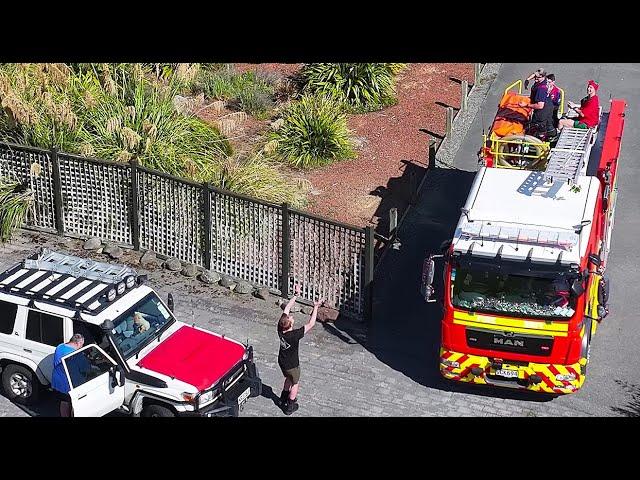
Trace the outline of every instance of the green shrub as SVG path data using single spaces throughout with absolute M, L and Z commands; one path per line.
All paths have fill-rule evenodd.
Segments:
M 20 227 L 24 224 L 29 209 L 33 208 L 34 200 L 33 194 L 31 190 L 18 182 L 5 177 L 0 177 L 0 242 L 4 243 L 9 239 L 15 229 Z
M 306 169 L 328 164 L 341 159 L 353 158 L 355 154 L 347 125 L 346 116 L 341 110 L 339 106 L 331 97 L 311 95 L 305 95 L 298 101 L 291 104 L 284 112 L 282 117 L 283 123 L 278 129 L 270 134 L 270 139 L 276 143 L 276 153 L 285 161 L 296 167 Z
M 252 86 L 241 91 L 236 99 L 237 107 L 241 110 L 248 113 L 261 120 L 267 118 L 270 111 L 274 108 L 275 104 L 272 95 L 259 88 Z
M 305 65 L 300 73 L 306 91 L 318 93 L 334 97 L 343 103 L 346 110 L 357 113 L 378 110 L 396 103 L 395 74 L 404 68 L 402 64 L 372 63 L 359 63 L 355 64 L 343 63 L 316 63 Z

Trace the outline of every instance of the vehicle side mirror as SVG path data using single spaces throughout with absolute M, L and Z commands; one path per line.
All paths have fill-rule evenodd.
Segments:
M 441 243 L 440 248 L 441 253 L 444 254 L 448 251 L 452 243 L 452 241 L 451 239 L 447 239 Z
M 168 307 L 171 312 L 174 312 L 174 301 L 173 296 L 170 292 L 167 297 L 167 303 Z
M 113 366 L 109 369 L 109 373 L 111 382 L 111 387 L 114 388 L 118 386 L 122 387 L 125 383 L 125 373 L 124 369 L 120 366 Z
M 588 257 L 590 262 L 596 266 L 596 267 L 600 267 L 601 265 L 601 260 L 599 256 L 595 254 L 590 254 Z
M 577 297 L 581 295 L 584 291 L 584 288 L 581 281 L 579 279 L 575 279 L 572 283 L 571 288 L 571 292 L 573 296 Z
M 100 325 L 100 327 L 103 331 L 108 332 L 114 329 L 115 327 L 112 321 L 110 320 L 104 320 Z
M 424 260 L 423 267 L 421 286 L 421 293 L 427 303 L 432 303 L 437 300 L 430 297 L 436 292 L 435 291 L 432 285 L 433 283 L 435 268 L 435 264 L 434 259 L 443 257 L 443 255 L 434 255 L 430 255 Z
M 115 388 L 118 384 L 117 371 L 116 366 L 112 366 L 109 370 L 110 384 L 111 388 Z
M 122 387 L 125 383 L 125 370 L 120 366 L 118 366 L 117 369 L 117 374 L 116 372 L 117 378 L 118 386 Z

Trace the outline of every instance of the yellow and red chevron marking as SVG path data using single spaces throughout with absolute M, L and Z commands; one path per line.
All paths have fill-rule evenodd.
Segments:
M 440 371 L 445 378 L 457 381 L 480 384 L 497 385 L 526 390 L 556 394 L 563 394 L 574 393 L 581 388 L 585 379 L 582 366 L 587 360 L 569 365 L 530 363 L 526 366 L 518 365 L 511 365 L 506 361 L 501 368 L 518 371 L 518 379 L 526 380 L 532 375 L 538 375 L 543 381 L 533 385 L 515 383 L 509 384 L 495 382 L 487 376 L 495 373 L 489 358 L 441 349 L 440 354 Z M 567 375 L 570 374 L 575 375 L 575 380 L 560 380 L 555 377 L 559 375 Z M 480 367 L 484 372 L 478 376 L 471 374 L 472 367 Z

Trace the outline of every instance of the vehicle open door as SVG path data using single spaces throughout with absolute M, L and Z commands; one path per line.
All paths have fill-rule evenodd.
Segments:
M 69 393 L 75 417 L 91 417 L 102 416 L 120 407 L 124 400 L 124 386 L 125 380 L 123 372 L 118 367 L 115 361 L 111 358 L 97 345 L 93 344 L 84 347 L 66 356 L 62 360 L 69 384 L 71 389 Z

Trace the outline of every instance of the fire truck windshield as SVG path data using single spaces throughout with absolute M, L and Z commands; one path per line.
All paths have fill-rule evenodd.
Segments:
M 568 276 L 560 272 L 544 271 L 514 271 L 504 267 L 496 268 L 488 268 L 483 264 L 453 265 L 451 270 L 452 292 L 452 305 L 467 310 L 522 317 L 535 317 L 568 319 L 574 314 L 576 300 L 570 293 L 570 282 Z

